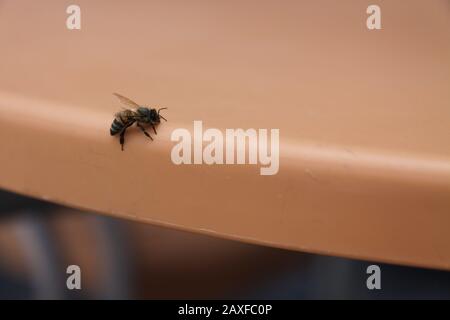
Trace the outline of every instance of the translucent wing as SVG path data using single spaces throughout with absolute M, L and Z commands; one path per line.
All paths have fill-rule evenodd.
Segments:
M 136 117 L 136 113 L 131 110 L 127 109 L 123 109 L 115 114 L 115 117 L 118 118 L 122 119 L 126 122 L 130 120 L 130 119 L 134 119 Z
M 129 107 L 134 108 L 138 108 L 139 106 L 138 104 L 131 100 L 119 94 L 115 93 L 112 93 L 117 97 L 118 97 L 121 102 Z

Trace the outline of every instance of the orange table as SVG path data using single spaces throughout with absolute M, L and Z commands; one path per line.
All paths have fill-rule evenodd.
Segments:
M 2 1 L 0 5 L 0 187 L 53 202 L 151 223 L 240 240 L 303 251 L 446 269 L 450 269 L 450 16 L 448 1 L 379 2 L 382 12 L 382 30 L 369 31 L 366 27 L 368 1 L 284 1 L 232 1 L 146 2 L 76 1 L 81 9 L 81 30 L 68 30 L 65 23 L 67 16 L 64 2 L 46 1 L 32 2 Z M 205 128 L 276 128 L 280 130 L 280 167 L 277 175 L 261 176 L 255 165 L 175 165 L 169 156 L 175 143 L 169 137 L 176 128 L 192 129 L 194 120 L 202 120 Z M 128 131 L 124 153 L 120 151 L 118 139 L 108 134 L 114 113 L 122 107 L 112 92 L 119 92 L 143 104 L 168 107 L 165 114 L 169 121 L 159 126 L 155 141 L 151 142 L 136 129 Z

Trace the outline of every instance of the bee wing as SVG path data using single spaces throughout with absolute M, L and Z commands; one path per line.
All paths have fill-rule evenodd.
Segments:
M 128 109 L 126 109 L 122 108 L 121 110 L 115 113 L 115 117 L 117 118 L 122 116 L 126 114 L 124 113 L 128 111 Z
M 121 102 L 129 107 L 134 108 L 138 108 L 139 106 L 138 104 L 128 98 L 125 97 L 117 93 L 113 93 Z
M 122 110 L 116 113 L 115 116 L 115 117 L 120 119 L 123 121 L 127 122 L 133 120 L 137 121 L 140 120 L 140 115 L 133 111 L 134 110 L 126 109 L 122 109 Z

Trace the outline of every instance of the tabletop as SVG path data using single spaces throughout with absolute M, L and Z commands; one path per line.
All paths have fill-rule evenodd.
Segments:
M 0 188 L 58 203 L 134 220 L 238 240 L 302 251 L 450 270 L 450 8 L 448 1 L 377 1 L 381 11 L 382 29 L 370 30 L 366 26 L 368 1 L 188 1 L 138 1 L 132 2 L 78 1 L 82 29 L 67 29 L 67 2 L 0 1 L 0 163 Z M 149 129 L 153 142 L 133 126 L 126 130 L 124 151 L 120 151 L 119 138 L 108 133 L 115 113 L 125 107 L 112 93 L 121 94 L 148 108 L 169 108 L 160 112 L 168 121 L 157 126 L 157 136 Z M 228 144 L 227 129 L 256 134 L 255 164 L 250 162 L 252 151 L 248 145 Z M 205 157 L 209 133 L 221 142 L 213 155 L 217 163 L 210 164 Z M 271 154 L 273 169 L 267 174 L 261 173 L 270 166 L 262 160 Z M 179 150 L 182 132 L 190 134 L 186 139 L 182 154 Z M 243 155 L 242 164 L 232 157 L 232 153 Z

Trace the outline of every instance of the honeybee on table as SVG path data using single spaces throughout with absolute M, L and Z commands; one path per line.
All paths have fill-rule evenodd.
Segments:
M 139 105 L 133 101 L 117 93 L 112 93 L 125 105 L 132 109 L 125 109 L 115 114 L 115 118 L 112 123 L 110 130 L 111 136 L 118 134 L 120 135 L 121 150 L 124 151 L 125 134 L 126 130 L 135 123 L 146 136 L 153 140 L 152 136 L 145 129 L 144 125 L 151 125 L 156 136 L 157 132 L 155 126 L 161 122 L 161 119 L 167 121 L 160 113 L 161 110 L 168 109 L 166 108 L 154 109 Z

